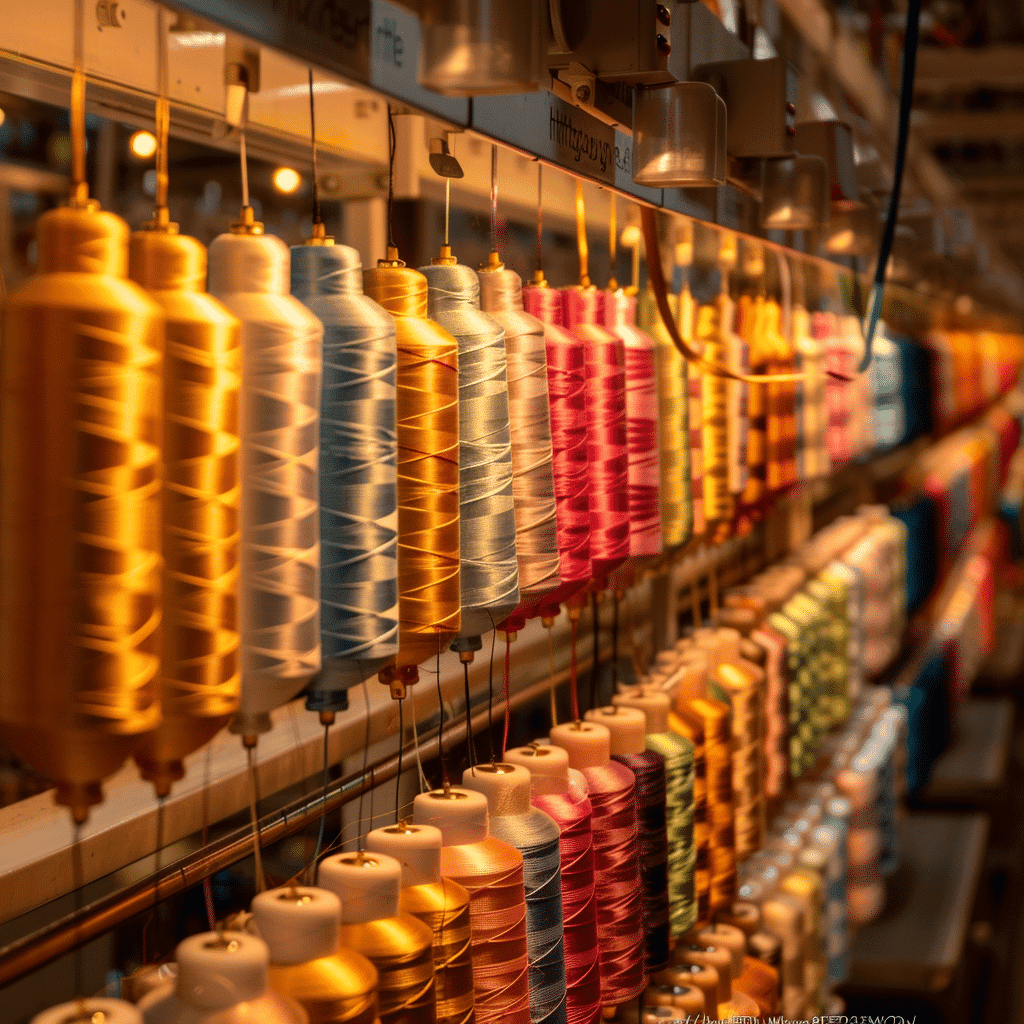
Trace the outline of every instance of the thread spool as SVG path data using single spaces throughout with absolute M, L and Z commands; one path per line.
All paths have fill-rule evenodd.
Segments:
M 612 759 L 629 769 L 635 778 L 638 825 L 637 834 L 641 879 L 641 908 L 644 936 L 644 969 L 649 976 L 665 968 L 669 961 L 670 914 L 668 884 L 668 843 L 666 819 L 666 761 L 660 753 L 646 748 L 646 719 L 642 711 L 630 707 L 615 705 L 587 711 L 586 720 L 597 722 L 610 731 Z
M 322 324 L 289 292 L 289 250 L 280 239 L 262 233 L 262 226 L 246 218 L 212 241 L 209 252 L 209 289 L 241 322 L 241 386 L 239 396 L 239 425 L 241 476 L 240 514 L 241 528 L 238 617 L 241 641 L 241 696 L 232 729 L 247 738 L 270 730 L 269 712 L 295 696 L 320 669 L 319 560 L 318 408 L 320 399 Z
M 507 749 L 504 760 L 524 767 L 530 772 L 532 805 L 550 816 L 560 830 L 559 843 L 567 994 L 566 1007 L 568 1024 L 594 1024 L 601 1016 L 592 824 L 592 806 L 586 795 L 581 795 L 570 783 L 568 753 L 559 746 L 533 744 L 527 747 Z
M 642 690 L 637 694 L 615 694 L 612 702 L 618 706 L 636 708 L 645 714 L 649 731 L 646 740 L 646 749 L 663 756 L 666 782 L 665 793 L 665 810 L 668 857 L 667 862 L 670 936 L 677 939 L 697 922 L 693 872 L 695 855 L 693 809 L 694 759 L 692 742 L 668 730 L 669 700 L 667 694 Z
M 637 812 L 634 775 L 627 768 L 610 760 L 610 736 L 606 727 L 590 722 L 556 725 L 550 732 L 551 743 L 566 750 L 570 766 L 582 772 L 588 784 L 593 816 L 594 856 L 598 942 L 602 1006 L 615 1006 L 640 994 L 645 985 L 639 861 L 637 854 Z
M 704 992 L 697 985 L 685 984 L 686 974 L 674 970 L 673 975 L 675 980 L 672 985 L 648 987 L 643 998 L 647 1006 L 670 1008 L 668 1018 L 678 1020 L 682 1014 L 691 1015 L 703 1015 L 708 1010 Z
M 714 374 L 704 372 L 701 376 L 703 475 L 704 512 L 708 530 L 720 534 L 733 519 L 734 509 L 730 477 L 730 431 L 733 427 L 730 418 L 730 398 L 727 379 Z M 728 364 L 728 350 L 724 335 L 725 329 L 722 323 L 722 311 L 720 303 L 702 305 L 698 310 L 696 324 L 696 336 L 707 360 L 723 364 Z
M 436 997 L 433 966 L 433 933 L 427 925 L 399 909 L 401 867 L 397 861 L 383 854 L 358 853 L 328 856 L 321 861 L 318 876 L 322 886 L 335 894 L 342 903 L 342 922 L 339 932 L 340 945 L 359 952 L 373 964 L 379 974 L 378 999 L 381 1024 L 429 1024 L 436 1020 Z
M 337 896 L 327 890 L 305 887 L 286 887 L 258 893 L 252 903 L 252 921 L 268 948 L 270 959 L 268 985 L 273 991 L 291 998 L 304 1008 L 311 1024 L 374 1024 L 378 1015 L 377 995 L 378 975 L 372 963 L 358 952 L 338 947 L 338 932 L 341 922 L 341 905 Z
M 391 250 L 388 259 L 363 272 L 364 292 L 395 317 L 397 350 L 398 496 L 398 527 L 399 651 L 394 672 L 382 671 L 395 696 L 405 696 L 405 684 L 416 679 L 415 667 L 449 646 L 460 630 L 458 363 L 458 343 L 442 327 L 427 319 L 427 279 L 401 263 Z
M 525 308 L 543 322 L 547 365 L 557 529 L 561 585 L 540 602 L 538 611 L 545 616 L 557 614 L 559 604 L 584 588 L 590 580 L 590 510 L 586 407 L 586 355 L 583 343 L 565 330 L 560 291 L 544 286 L 526 287 L 523 292 Z
M 399 909 L 426 924 L 433 932 L 433 956 L 438 1024 L 474 1024 L 474 999 L 469 892 L 455 881 L 441 877 L 440 866 L 442 839 L 440 831 L 432 826 L 402 823 L 373 830 L 366 836 L 367 851 L 389 855 L 400 863 L 402 872 L 402 887 L 399 898 Z
M 566 984 L 558 825 L 547 814 L 531 806 L 531 779 L 528 769 L 514 763 L 480 764 L 463 772 L 463 787 L 485 794 L 488 801 L 490 833 L 519 851 L 522 856 L 525 895 L 530 1014 L 532 1024 L 566 1022 Z
M 235 602 L 238 573 L 239 440 L 236 417 L 239 385 L 239 322 L 223 305 L 202 291 L 206 276 L 206 249 L 195 239 L 177 234 L 177 225 L 158 220 L 131 235 L 129 242 L 129 275 L 164 310 L 166 336 L 163 384 L 163 605 L 160 684 L 161 724 L 146 736 L 135 756 L 143 778 L 153 782 L 158 796 L 166 796 L 184 773 L 183 759 L 209 741 L 227 723 L 237 707 L 239 694 L 239 646 Z
M 428 315 L 458 341 L 459 421 L 460 566 L 462 618 L 457 647 L 473 650 L 475 639 L 507 618 L 520 601 L 512 484 L 512 463 L 504 329 L 479 309 L 479 278 L 469 267 L 456 264 L 450 255 L 443 255 L 421 270 L 428 282 Z
M 658 421 L 659 409 L 655 360 L 656 342 L 636 325 L 636 298 L 621 289 L 598 293 L 598 316 L 607 331 L 622 342 L 624 355 L 629 525 L 629 562 L 618 571 L 612 583 L 613 589 L 622 589 L 632 583 L 636 572 L 645 559 L 653 559 L 662 553 Z M 680 467 L 684 478 L 688 467 Z
M 37 223 L 38 271 L 8 294 L 2 316 L 0 428 L 4 498 L 0 512 L 0 649 L 5 667 L 0 696 L 0 732 L 16 756 L 56 783 L 56 803 L 69 807 L 79 823 L 102 798 L 100 783 L 116 771 L 161 721 L 157 676 L 160 656 L 161 372 L 164 327 L 161 309 L 127 278 L 127 224 L 87 200 L 44 213 Z
M 524 623 L 526 611 L 560 587 L 559 559 L 546 348 L 544 324 L 524 309 L 522 284 L 518 274 L 506 268 L 486 266 L 479 273 L 481 308 L 504 330 L 512 452 L 513 492 L 521 606 L 508 618 L 512 626 Z
M 123 1000 L 93 997 L 87 1000 L 64 1003 L 53 1007 L 34 1016 L 29 1024 L 94 1024 L 98 1021 L 102 1024 L 142 1024 L 143 1018 L 135 1006 Z
M 804 381 L 798 386 L 801 447 L 801 478 L 808 481 L 828 474 L 830 468 L 826 436 L 827 427 L 825 353 L 824 348 L 814 336 L 810 314 L 802 305 L 794 305 L 792 316 L 797 369 L 804 375 Z
M 687 383 L 687 402 L 689 437 L 690 473 L 690 496 L 693 512 L 693 536 L 702 537 L 706 533 L 707 523 L 704 505 L 703 390 L 702 378 L 704 370 L 700 363 L 683 360 L 683 368 Z M 697 305 L 685 281 L 679 296 L 679 317 L 680 331 L 685 339 L 695 340 L 696 330 Z
M 519 851 L 489 833 L 487 800 L 484 794 L 464 789 L 447 788 L 418 795 L 413 803 L 416 824 L 431 824 L 442 831 L 441 873 L 464 886 L 470 894 L 476 1020 L 482 1024 L 496 1024 L 500 1021 L 530 1024 L 525 892 L 523 877 L 523 859 Z
M 363 292 L 360 256 L 354 249 L 315 235 L 307 244 L 291 248 L 291 291 L 324 325 L 319 444 L 321 645 L 324 669 L 306 697 L 309 709 L 330 712 L 347 708 L 345 692 L 352 685 L 375 674 L 398 651 L 396 362 L 395 320 Z
M 687 502 L 687 493 L 690 482 L 690 451 L 687 364 L 671 339 L 658 311 L 652 290 L 649 283 L 637 305 L 637 323 L 654 338 L 658 412 L 659 488 L 661 511 L 662 542 L 665 549 L 669 550 L 687 543 L 693 531 L 692 502 Z M 677 309 L 676 296 L 668 295 L 670 308 Z
M 655 976 L 655 982 L 668 986 L 672 992 L 673 996 L 677 995 L 680 988 L 690 988 L 696 990 L 709 1013 L 717 1013 L 719 985 L 719 975 L 715 967 L 702 963 L 687 963 L 683 962 L 672 968 Z M 673 998 L 670 1005 L 675 1006 L 675 998 Z
M 137 1006 L 145 1024 L 241 1024 L 246 1021 L 257 1020 L 271 1024 L 307 1024 L 309 1017 L 297 1002 L 268 988 L 269 954 L 266 944 L 259 938 L 239 932 L 224 931 L 216 933 L 209 932 L 189 937 L 178 944 L 175 954 L 178 967 L 176 981 L 146 994 Z
M 625 358 L 622 342 L 597 325 L 597 290 L 577 287 L 562 290 L 566 326 L 583 344 L 586 355 L 585 376 L 585 395 L 590 518 L 590 560 L 595 589 L 604 589 L 609 575 L 625 561 L 630 551 L 630 533 L 628 487 L 628 451 L 626 431 Z

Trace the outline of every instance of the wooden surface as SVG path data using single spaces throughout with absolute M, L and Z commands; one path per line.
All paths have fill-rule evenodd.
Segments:
M 887 881 L 888 899 L 880 919 L 860 929 L 853 940 L 850 987 L 861 990 L 885 990 L 926 994 L 939 992 L 947 986 L 962 955 L 986 845 L 989 819 L 983 814 L 918 813 L 906 816 L 901 828 L 902 867 Z

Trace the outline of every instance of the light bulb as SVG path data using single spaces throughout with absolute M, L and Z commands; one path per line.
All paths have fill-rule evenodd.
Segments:
M 274 172 L 273 179 L 274 187 L 280 192 L 287 194 L 295 192 L 301 182 L 301 178 L 297 171 L 289 167 L 280 167 Z
M 146 159 L 153 156 L 156 151 L 157 145 L 157 141 L 154 134 L 146 130 L 138 130 L 132 134 L 129 144 L 132 154 L 141 159 Z

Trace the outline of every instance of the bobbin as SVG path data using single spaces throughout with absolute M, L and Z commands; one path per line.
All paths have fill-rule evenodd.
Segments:
M 333 892 L 319 888 L 293 886 L 267 890 L 253 897 L 251 909 L 257 933 L 267 944 L 271 962 L 275 964 L 298 964 L 328 956 L 337 949 L 337 935 L 342 913 L 341 902 Z
M 644 752 L 647 727 L 646 717 L 643 712 L 635 707 L 622 706 L 614 702 L 612 706 L 591 709 L 585 713 L 585 720 L 602 725 L 609 731 L 610 751 L 611 756 L 635 754 Z
M 401 888 L 439 882 L 441 878 L 440 867 L 440 852 L 443 840 L 440 830 L 429 824 L 411 824 L 402 819 L 396 824 L 375 829 L 368 833 L 366 839 L 366 848 L 369 852 L 387 855 L 401 864 Z
M 319 878 L 324 887 L 341 899 L 341 923 L 345 925 L 358 924 L 397 916 L 399 912 L 399 894 L 402 870 L 398 860 L 384 854 L 359 852 L 333 855 L 323 859 L 319 866 Z
M 504 758 L 508 763 L 521 766 L 529 772 L 531 792 L 535 794 L 554 793 L 563 793 L 570 787 L 569 764 L 568 753 L 561 747 L 550 744 L 533 743 L 527 746 L 506 750 Z
M 561 747 L 567 753 L 570 767 L 579 770 L 603 766 L 609 763 L 611 755 L 611 733 L 605 726 L 592 722 L 577 722 L 555 725 L 550 732 L 550 738 L 553 745 Z
M 530 810 L 531 782 L 530 772 L 524 767 L 513 762 L 505 763 L 479 764 L 463 771 L 463 787 L 483 794 L 487 801 L 490 819 L 504 816 L 527 814 Z

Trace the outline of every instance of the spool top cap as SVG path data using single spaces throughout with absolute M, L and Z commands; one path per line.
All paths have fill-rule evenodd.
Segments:
M 609 762 L 611 754 L 611 736 L 609 730 L 603 725 L 593 722 L 575 722 L 561 724 L 553 727 L 550 732 L 551 743 L 566 750 L 570 767 L 582 771 L 588 768 L 605 766 Z
M 723 923 L 714 923 L 699 930 L 697 934 L 700 943 L 719 948 L 728 952 L 731 958 L 730 967 L 731 976 L 734 981 L 743 973 L 743 961 L 746 945 L 746 935 L 737 927 Z
M 327 295 L 342 294 L 361 295 L 363 291 L 361 257 L 356 249 L 340 244 L 306 244 L 291 247 L 291 270 L 292 292 L 307 295 Z
M 479 309 L 480 281 L 476 271 L 467 266 L 455 263 L 426 266 L 420 269 L 428 281 L 428 316 L 435 317 L 441 313 L 457 310 L 465 310 L 467 306 Z
M 207 270 L 207 256 L 205 247 L 197 240 L 189 236 L 163 230 L 143 230 L 132 233 L 129 242 L 129 272 L 132 279 L 143 288 L 154 290 L 169 290 L 199 292 L 205 289 Z
M 225 931 L 220 933 L 208 932 L 186 938 L 175 948 L 178 971 L 175 987 L 176 994 L 184 1002 L 196 1008 L 210 1010 L 224 1009 L 260 998 L 266 990 L 269 959 L 269 951 L 265 942 L 259 938 L 240 932 Z
M 130 1003 L 118 999 L 100 998 L 89 998 L 84 1001 L 84 1013 L 79 1013 L 79 1004 L 75 1002 L 68 1002 L 49 1008 L 32 1018 L 31 1024 L 96 1024 L 100 1021 L 104 1024 L 143 1024 L 143 1018 L 139 1010 Z
M 61 207 L 45 212 L 37 222 L 37 273 L 80 272 L 111 275 L 122 278 L 127 276 L 127 246 L 129 234 L 128 226 L 121 218 L 110 212 L 101 210 L 97 202 L 89 200 L 84 206 Z
M 629 755 L 644 752 L 646 740 L 646 715 L 638 708 L 615 705 L 593 709 L 586 712 L 585 717 L 587 721 L 603 725 L 610 732 L 610 751 L 612 755 Z
M 483 841 L 489 836 L 487 797 L 482 793 L 462 788 L 450 787 L 445 789 L 432 791 L 418 795 L 414 801 L 414 819 L 417 824 L 429 824 L 438 828 L 442 834 L 444 846 L 461 846 Z
M 490 313 L 505 311 L 523 311 L 522 280 L 514 270 L 502 267 L 497 269 L 483 268 L 479 272 L 480 304 L 483 310 Z
M 532 792 L 539 794 L 562 793 L 569 787 L 569 761 L 567 752 L 562 747 L 537 743 L 526 746 L 507 750 L 504 756 L 507 762 L 523 766 L 530 774 Z
M 208 291 L 217 296 L 234 293 L 287 294 L 290 286 L 290 256 L 288 248 L 281 239 L 273 235 L 224 233 L 216 237 L 209 247 Z
M 644 714 L 648 732 L 654 734 L 668 732 L 668 714 L 671 708 L 671 701 L 667 694 L 658 690 L 651 690 L 639 689 L 635 692 L 617 694 L 612 697 L 613 704 L 621 708 L 636 708 Z
M 337 947 L 337 935 L 341 920 L 341 902 L 333 892 L 322 889 L 302 886 L 277 888 L 257 894 L 252 901 L 251 909 L 260 937 L 267 943 L 271 962 L 280 965 L 304 963 L 331 955 Z
M 483 764 L 466 769 L 463 774 L 463 787 L 484 794 L 487 799 L 489 815 L 493 818 L 526 814 L 530 811 L 531 779 L 529 770 L 518 763 Z
M 427 280 L 419 271 L 403 266 L 380 265 L 363 270 L 363 292 L 393 315 L 426 318 L 427 314 Z
M 440 830 L 433 826 L 424 824 L 410 824 L 403 820 L 397 824 L 376 829 L 368 834 L 366 844 L 369 851 L 388 855 L 400 863 L 402 871 L 402 887 L 440 882 L 440 856 L 443 839 Z
M 355 924 L 396 917 L 399 911 L 399 894 L 401 886 L 401 866 L 397 860 L 384 854 L 359 852 L 331 855 L 320 862 L 319 878 L 323 886 L 339 897 L 342 907 L 342 924 Z

